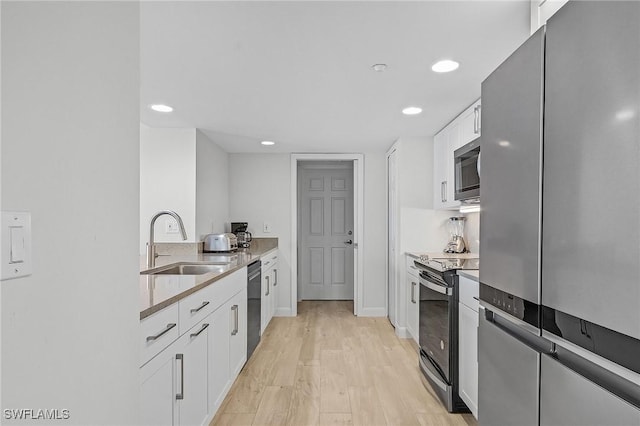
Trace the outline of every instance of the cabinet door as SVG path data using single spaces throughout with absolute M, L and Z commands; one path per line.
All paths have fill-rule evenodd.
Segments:
M 227 391 L 230 380 L 229 370 L 230 320 L 230 316 L 225 304 L 211 314 L 207 319 L 210 325 L 208 331 L 209 335 L 208 344 L 209 348 L 208 361 L 208 381 L 209 403 L 211 411 L 216 411 L 221 404 Z
M 407 329 L 416 343 L 418 343 L 419 334 L 418 336 L 419 310 L 418 305 L 419 287 L 419 282 L 417 277 L 409 273 L 408 272 L 406 281 L 407 285 L 407 306 L 406 310 L 407 314 Z
M 239 373 L 246 361 L 247 353 L 247 290 L 245 289 L 232 298 L 230 302 L 226 305 L 229 315 L 230 320 L 229 335 L 230 340 L 229 359 L 229 377 L 232 382 Z
M 262 285 L 261 308 L 261 335 L 263 334 L 271 318 L 271 299 L 272 301 L 271 292 L 271 283 L 270 270 L 262 270 Z
M 271 274 L 271 283 L 270 281 L 272 293 L 270 308 L 270 320 L 274 315 L 276 310 L 278 297 L 277 298 L 278 292 L 278 272 L 277 263 L 274 263 L 271 269 L 270 276 Z
M 178 401 L 179 417 L 179 425 L 201 425 L 206 421 L 208 413 L 208 402 L 207 398 L 208 384 L 208 333 L 210 324 L 205 317 L 205 320 L 197 324 L 183 335 L 178 341 L 177 354 L 178 382 L 176 396 Z
M 472 141 L 480 136 L 480 117 L 481 107 L 480 100 L 478 100 L 461 114 L 459 121 L 460 132 L 459 133 L 460 137 L 459 142 L 454 149 L 454 150 Z
M 478 336 L 477 338 L 478 320 L 478 313 L 464 304 L 459 302 L 459 392 L 460 396 L 477 419 L 478 372 L 477 353 Z
M 177 424 L 177 411 L 175 395 L 176 365 L 175 352 L 168 348 L 161 353 L 140 369 L 140 376 L 141 380 L 140 391 L 140 417 L 142 425 L 157 426 L 166 426 Z
M 446 129 L 434 136 L 433 163 L 434 178 L 433 181 L 433 192 L 434 200 L 433 198 L 434 209 L 444 209 L 447 201 L 447 173 L 448 169 L 446 160 L 447 156 L 449 135 Z

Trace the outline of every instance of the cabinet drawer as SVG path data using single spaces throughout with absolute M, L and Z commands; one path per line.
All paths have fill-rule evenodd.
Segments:
M 462 276 L 459 276 L 459 302 L 464 304 L 478 313 L 479 307 L 479 303 L 477 299 L 479 296 L 479 282 Z
M 174 304 L 146 318 L 140 322 L 140 365 L 144 364 L 160 352 L 179 337 L 179 314 L 178 305 Z
M 417 278 L 419 277 L 419 271 L 417 267 L 415 266 L 414 261 L 416 260 L 414 257 L 410 256 L 406 256 L 406 269 L 408 274 L 412 275 Z
M 279 251 L 275 250 L 274 251 L 262 256 L 261 260 L 262 262 L 262 271 L 265 271 L 271 268 L 277 263 L 278 259 L 278 252 Z
M 225 300 L 215 300 L 214 286 L 218 283 L 213 283 L 202 289 L 179 301 L 179 315 L 180 335 L 183 334 L 197 323 L 213 312 Z

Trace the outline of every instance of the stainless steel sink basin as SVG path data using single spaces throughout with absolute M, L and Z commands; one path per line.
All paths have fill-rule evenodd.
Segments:
M 180 264 L 157 270 L 144 272 L 141 274 L 158 275 L 202 275 L 207 273 L 216 272 L 221 273 L 228 269 L 229 262 L 214 262 L 216 263 L 202 264 Z

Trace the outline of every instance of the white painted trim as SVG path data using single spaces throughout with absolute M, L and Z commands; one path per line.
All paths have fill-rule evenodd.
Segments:
M 387 317 L 387 312 L 386 308 L 382 307 L 369 307 L 367 308 L 362 308 L 359 313 L 358 316 L 367 317 Z
M 411 335 L 406 327 L 396 327 L 395 329 L 395 333 L 397 337 L 402 338 L 412 338 L 412 335 Z
M 389 249 L 390 245 L 389 238 L 389 206 L 390 202 L 389 197 L 389 158 L 394 152 L 398 153 L 399 149 L 400 139 L 397 139 L 385 154 L 385 184 L 387 215 L 385 230 L 385 238 L 387 249 L 385 252 L 385 307 L 387 310 L 387 315 L 389 315 L 389 254 Z M 398 289 L 402 282 L 401 277 L 399 277 L 397 272 L 399 269 L 398 253 L 400 252 L 399 242 L 400 228 L 400 221 L 399 216 L 400 210 L 399 205 L 398 188 L 396 188 L 396 242 L 395 246 L 396 258 L 396 278 L 395 317 L 396 323 L 392 326 L 397 327 L 403 322 L 399 320 L 399 311 Z M 398 154 L 396 154 L 396 186 L 398 181 L 397 170 Z
M 289 308 L 277 307 L 274 312 L 274 316 L 283 317 L 287 317 L 296 316 L 292 314 L 291 308 Z
M 291 154 L 291 180 L 290 184 L 291 202 L 291 245 L 290 249 L 291 257 L 291 316 L 297 316 L 298 287 L 297 276 L 297 234 L 298 216 L 297 165 L 298 161 L 331 161 L 342 160 L 353 161 L 354 179 L 354 286 L 354 315 L 362 315 L 365 310 L 363 306 L 364 270 L 363 255 L 365 246 L 364 233 L 364 154 L 337 154 L 319 153 L 317 154 Z M 379 315 L 368 315 L 363 316 L 381 316 Z M 371 308 L 376 310 L 381 308 Z

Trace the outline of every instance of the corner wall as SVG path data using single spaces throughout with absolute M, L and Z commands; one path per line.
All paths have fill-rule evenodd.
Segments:
M 2 209 L 32 212 L 33 275 L 1 282 L 2 302 L 2 409 L 69 409 L 70 419 L 60 422 L 69 425 L 103 424 L 118 425 L 137 424 L 139 415 L 138 350 L 139 303 L 138 246 L 139 203 L 139 4 L 135 2 L 1 2 L 2 36 Z M 52 423 L 43 421 L 8 420 L 2 411 L 3 424 Z
M 197 129 L 196 134 L 196 193 L 195 230 L 195 241 L 201 241 L 206 234 L 213 233 L 221 233 L 226 231 L 226 225 L 229 221 L 229 155 L 203 133 Z

